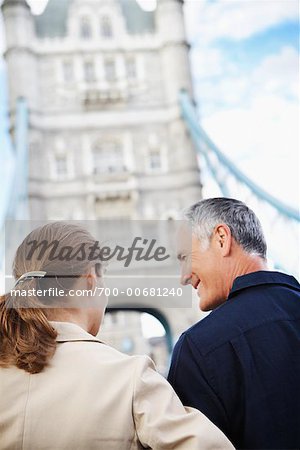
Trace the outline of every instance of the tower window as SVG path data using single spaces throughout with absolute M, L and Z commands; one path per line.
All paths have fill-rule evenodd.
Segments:
M 107 38 L 111 38 L 113 34 L 112 30 L 112 26 L 110 18 L 107 16 L 103 16 L 100 20 L 100 33 L 102 37 Z
M 94 63 L 90 61 L 84 63 L 84 78 L 86 82 L 90 82 L 95 81 L 95 74 Z
M 73 80 L 73 65 L 71 61 L 64 61 L 63 64 L 63 77 L 65 82 L 69 82 Z
M 56 172 L 57 178 L 61 179 L 66 177 L 66 176 L 68 173 L 68 168 L 67 159 L 66 155 L 56 155 L 55 160 Z
M 116 70 L 115 61 L 113 60 L 106 60 L 104 65 L 105 71 L 105 77 L 107 81 L 114 81 L 116 78 Z
M 89 39 L 92 37 L 92 33 L 90 21 L 87 17 L 83 17 L 81 18 L 80 27 L 80 36 L 84 39 Z
M 135 79 L 136 77 L 136 63 L 135 58 L 131 57 L 126 60 L 126 70 L 127 78 L 130 79 Z
M 153 148 L 155 149 L 150 149 L 149 154 L 149 166 L 151 170 L 159 170 L 162 168 L 161 153 L 159 149 L 157 149 Z

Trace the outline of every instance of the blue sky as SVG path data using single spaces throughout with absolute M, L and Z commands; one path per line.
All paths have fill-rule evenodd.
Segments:
M 276 54 L 281 47 L 288 46 L 299 52 L 299 26 L 297 21 L 290 21 L 288 22 L 284 22 L 244 39 L 236 41 L 229 38 L 217 39 L 213 45 L 215 48 L 219 48 L 227 59 L 233 61 L 244 70 L 248 70 L 256 66 L 262 62 L 264 58 L 271 54 Z
M 299 71 L 299 0 L 187 0 L 185 6 L 187 31 L 192 47 L 191 53 L 195 91 L 202 124 L 215 143 L 245 172 L 262 187 L 286 203 L 296 208 L 300 204 L 299 191 L 299 87 L 298 83 Z

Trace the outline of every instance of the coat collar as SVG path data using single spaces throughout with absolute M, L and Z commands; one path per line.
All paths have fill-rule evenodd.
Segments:
M 286 286 L 290 287 L 292 289 L 300 291 L 300 286 L 298 282 L 294 277 L 280 272 L 268 271 L 258 271 L 237 277 L 234 281 L 232 288 L 229 294 L 228 298 L 230 298 L 238 292 L 244 289 L 256 286 L 270 284 L 274 284 Z
M 56 340 L 57 342 L 80 341 L 93 341 L 97 342 L 102 343 L 101 341 L 92 335 L 87 332 L 82 328 L 78 325 L 70 322 L 66 322 L 50 321 L 50 323 L 55 329 L 58 333 Z

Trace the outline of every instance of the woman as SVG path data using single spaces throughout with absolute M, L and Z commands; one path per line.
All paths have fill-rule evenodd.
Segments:
M 88 449 L 119 450 L 144 448 L 163 449 L 233 449 L 225 436 L 201 413 L 190 408 L 184 408 L 168 383 L 156 372 L 151 360 L 145 356 L 127 356 L 104 344 L 95 337 L 99 329 L 106 305 L 106 298 L 89 295 L 102 285 L 101 266 L 83 257 L 82 245 L 91 246 L 96 242 L 87 231 L 77 226 L 65 223 L 51 223 L 32 231 L 17 249 L 12 271 L 16 279 L 15 292 L 2 297 L 0 305 L 0 449 L 73 449 L 84 450 Z M 68 258 L 63 258 L 61 253 L 69 250 Z M 84 291 L 86 296 L 73 296 Z

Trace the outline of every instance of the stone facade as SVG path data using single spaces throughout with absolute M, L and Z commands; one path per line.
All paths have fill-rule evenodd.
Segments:
M 30 112 L 29 173 L 29 186 L 31 217 L 38 219 L 94 219 L 106 217 L 141 218 L 156 219 L 174 217 L 179 209 L 200 198 L 201 192 L 196 154 L 181 117 L 178 102 L 178 92 L 183 88 L 193 95 L 181 0 L 159 0 L 156 12 L 144 12 L 134 0 L 50 0 L 41 16 L 33 16 L 25 0 L 5 0 L 2 6 L 7 40 L 6 60 L 8 69 L 10 110 L 13 119 L 17 97 L 26 97 Z

